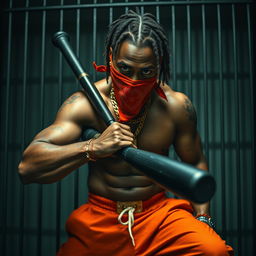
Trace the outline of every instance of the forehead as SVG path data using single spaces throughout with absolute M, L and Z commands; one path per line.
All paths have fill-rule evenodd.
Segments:
M 127 40 L 127 41 L 122 42 L 119 48 L 115 57 L 116 61 L 120 60 L 120 59 L 133 62 L 140 63 L 149 63 L 156 64 L 156 58 L 154 53 L 151 47 L 149 46 L 137 46 L 133 43 L 132 42 Z

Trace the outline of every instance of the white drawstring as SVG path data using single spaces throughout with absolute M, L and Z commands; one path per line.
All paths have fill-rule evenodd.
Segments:
M 134 238 L 132 233 L 132 229 L 131 229 L 134 224 L 134 217 L 133 212 L 134 214 L 135 208 L 133 207 L 128 207 L 126 208 L 122 211 L 118 217 L 118 220 L 120 224 L 124 225 L 128 225 L 128 228 L 130 236 L 131 237 L 133 246 L 135 246 L 135 243 Z M 122 219 L 122 216 L 126 213 L 128 213 L 128 221 L 126 222 L 124 222 L 120 219 Z

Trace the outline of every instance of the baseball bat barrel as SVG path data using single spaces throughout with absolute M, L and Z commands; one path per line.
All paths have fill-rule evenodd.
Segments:
M 207 172 L 199 169 L 187 164 L 172 160 L 167 157 L 150 152 L 130 147 L 126 147 L 118 151 L 117 154 L 123 159 L 137 168 L 162 186 L 173 193 L 197 203 L 204 203 L 210 200 L 213 195 L 214 195 L 216 187 L 215 178 Z M 85 91 L 90 101 L 106 124 L 107 126 L 114 122 L 115 120 L 97 89 L 89 79 L 76 55 L 74 53 L 69 42 L 69 35 L 65 32 L 62 31 L 55 33 L 52 39 L 54 45 L 59 48 Z M 83 135 L 84 139 L 92 138 L 98 132 L 92 129 L 87 129 Z

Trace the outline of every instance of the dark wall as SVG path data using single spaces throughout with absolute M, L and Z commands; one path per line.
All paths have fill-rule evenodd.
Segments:
M 254 120 L 253 73 L 254 61 L 253 54 L 255 25 L 252 21 L 255 16 L 255 10 L 249 1 L 228 1 L 205 1 L 199 4 L 194 1 L 161 1 L 157 7 L 154 0 L 150 6 L 147 1 L 107 1 L 83 1 L 47 1 L 15 1 L 3 2 L 1 43 L 0 132 L 1 163 L 0 178 L 1 226 L 0 255 L 53 255 L 61 243 L 66 240 L 65 222 L 72 210 L 85 202 L 87 198 L 87 188 L 86 183 L 87 167 L 83 166 L 58 183 L 47 185 L 22 185 L 17 174 L 17 167 L 23 150 L 37 133 L 52 122 L 58 109 L 65 98 L 77 90 L 79 86 L 70 70 L 57 49 L 52 46 L 51 39 L 53 33 L 59 30 L 66 30 L 70 35 L 72 44 L 87 71 L 91 74 L 95 81 L 103 76 L 94 72 L 91 64 L 94 60 L 99 64 L 104 64 L 103 55 L 104 39 L 108 24 L 129 8 L 136 9 L 133 5 L 140 6 L 141 10 L 155 14 L 168 33 L 171 51 L 172 75 L 170 85 L 173 89 L 186 93 L 194 104 L 198 114 L 198 126 L 211 172 L 217 180 L 217 190 L 211 204 L 211 212 L 217 223 L 217 232 L 234 247 L 238 255 L 253 255 L 253 219 L 255 215 L 254 150 Z M 171 147 L 169 156 L 177 158 Z

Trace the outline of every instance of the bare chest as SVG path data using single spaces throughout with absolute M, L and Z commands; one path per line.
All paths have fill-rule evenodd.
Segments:
M 166 113 L 156 111 L 154 108 L 148 114 L 143 128 L 137 139 L 138 147 L 144 150 L 154 152 L 160 154 L 168 154 L 169 148 L 172 144 L 174 139 L 175 127 L 170 117 L 167 116 Z
M 161 154 L 168 154 L 169 148 L 172 144 L 174 139 L 175 133 L 175 125 L 169 112 L 167 108 L 160 107 L 157 103 L 153 102 L 147 112 L 145 120 L 141 123 L 138 123 L 132 127 L 134 135 L 136 139 L 137 148 Z M 95 127 L 97 130 L 102 132 L 106 127 L 100 118 L 95 123 Z M 114 118 L 117 119 L 116 115 L 110 100 L 104 99 L 107 105 Z

